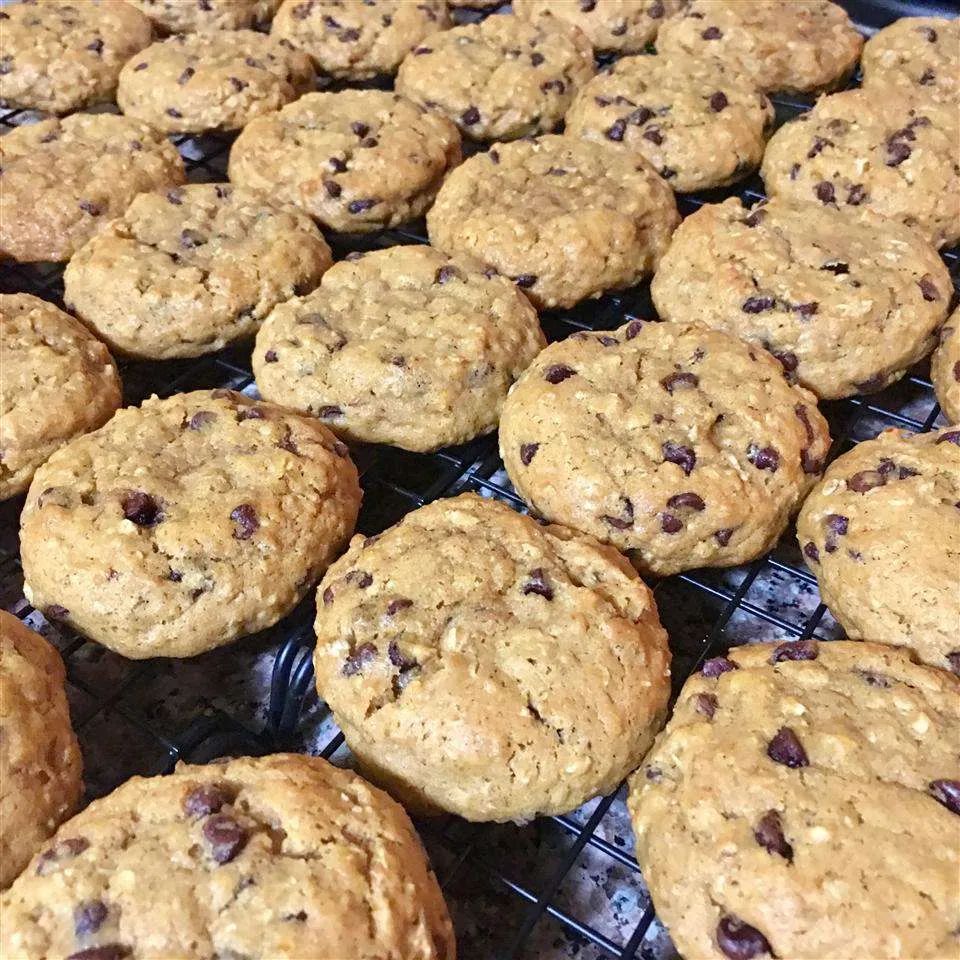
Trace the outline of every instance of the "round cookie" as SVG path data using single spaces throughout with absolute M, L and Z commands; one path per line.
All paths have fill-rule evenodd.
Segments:
M 960 236 L 960 205 L 955 201 L 960 189 L 960 167 L 955 156 L 960 134 L 957 112 L 952 106 L 920 101 L 892 88 L 851 90 L 821 98 L 811 111 L 780 128 L 770 140 L 760 169 L 768 196 L 845 208 L 862 206 L 913 227 L 937 247 L 953 244 Z
M 349 771 L 338 769 L 317 757 L 276 753 L 267 757 L 226 759 L 203 766 L 179 765 L 171 776 L 134 777 L 69 821 L 0 901 L 4 917 L 0 946 L 5 956 L 113 960 L 124 957 L 177 957 L 186 960 L 234 957 L 304 958 L 309 957 L 417 958 L 421 960 L 454 960 L 455 948 L 452 927 L 440 890 L 410 820 L 399 805 Z
M 21 126 L 0 138 L 0 165 L 3 187 L 0 193 L 0 260 L 8 258 L 24 262 L 68 260 L 75 251 L 123 211 L 138 192 L 181 184 L 185 179 L 183 163 L 175 147 L 160 134 L 128 118 L 107 114 L 76 114 L 60 120 L 52 119 Z
M 875 34 L 864 46 L 862 60 L 863 84 L 868 90 L 876 86 L 882 88 L 890 84 L 907 89 L 923 97 L 956 104 L 960 91 L 960 19 L 925 17 L 904 17 Z
M 442 0 L 424 0 L 414 3 L 404 0 L 380 0 L 375 5 L 359 0 L 285 0 L 274 19 L 271 30 L 272 37 L 285 39 L 308 54 L 322 74 L 348 80 L 367 80 L 377 76 L 394 74 L 405 56 L 427 36 L 450 25 L 446 3 Z
M 82 762 L 77 740 L 73 732 L 64 686 L 65 673 L 62 661 L 54 647 L 7 612 L 0 609 L 0 726 L 4 732 L 0 744 L 0 889 L 7 887 L 20 873 L 37 850 L 75 809 L 82 791 Z
M 89 637 L 130 658 L 195 655 L 270 626 L 292 609 L 338 554 L 352 533 L 361 497 L 356 470 L 344 446 L 318 421 L 223 389 L 148 399 L 140 408 L 123 409 L 104 427 L 63 447 L 36 473 L 21 519 L 21 549 L 27 599 Z
M 460 138 L 454 125 L 441 116 L 427 112 L 402 96 L 378 90 L 345 90 L 340 92 L 308 94 L 274 114 L 256 119 L 245 128 L 234 144 L 229 157 L 229 178 L 236 183 L 264 193 L 277 202 L 293 203 L 331 229 L 349 233 L 364 233 L 395 226 L 421 216 L 432 203 L 445 174 L 461 160 Z
M 827 0 L 748 0 L 692 0 L 683 13 L 665 22 L 657 37 L 658 53 L 672 55 L 683 53 L 698 59 L 717 58 L 733 72 L 738 72 L 767 92 L 782 91 L 810 93 L 837 88 L 852 73 L 863 45 L 863 39 L 842 7 Z
M 234 30 L 257 26 L 269 20 L 280 4 L 281 0 L 128 0 L 151 18 L 157 28 L 166 33 L 186 33 L 221 30 Z
M 0 99 L 12 106 L 63 114 L 95 103 L 112 100 L 122 66 L 132 56 L 150 44 L 152 37 L 151 22 L 130 5 L 119 0 L 85 0 L 81 3 L 55 2 L 48 1 L 40 4 L 22 2 L 6 5 L 0 12 L 3 46 L 0 52 Z
M 683 687 L 670 722 L 639 771 L 631 778 L 628 804 L 636 837 L 637 857 L 657 911 L 682 956 L 736 960 L 764 957 L 882 957 L 941 958 L 954 954 L 960 914 L 956 836 L 960 801 L 960 771 L 955 748 L 960 720 L 960 683 L 948 674 L 913 663 L 906 652 L 877 644 L 804 641 L 743 646 L 710 660 Z
M 116 367 L 106 347 L 73 318 L 50 303 L 28 294 L 0 295 L 0 323 L 3 369 L 0 379 L 0 501 L 27 490 L 36 469 L 62 444 L 105 423 L 122 404 L 122 389 Z
M 900 430 L 885 430 L 876 439 L 860 443 L 833 463 L 805 502 L 797 520 L 797 535 L 806 561 L 817 578 L 823 601 L 851 639 L 867 639 L 913 648 L 924 662 L 960 673 L 960 640 L 955 629 L 960 621 L 960 593 L 957 589 L 957 573 L 960 568 L 960 526 L 957 522 L 960 489 L 960 430 L 950 429 L 915 435 Z
M 780 365 L 768 353 L 727 335 L 696 324 L 648 323 L 636 320 L 615 331 L 577 334 L 544 350 L 517 382 L 503 408 L 499 433 L 501 457 L 515 489 L 539 514 L 604 540 L 626 553 L 641 572 L 662 576 L 693 568 L 734 566 L 759 557 L 774 545 L 819 473 L 830 445 L 828 427 L 809 391 L 789 384 Z
M 593 51 L 586 37 L 576 28 L 552 16 L 539 17 L 533 22 L 507 15 L 493 15 L 480 22 L 468 24 L 426 37 L 402 62 L 396 79 L 396 91 L 453 120 L 465 136 L 478 141 L 506 140 L 540 132 L 550 132 L 560 123 L 576 92 L 594 73 Z
M 566 307 L 609 290 L 630 287 L 654 269 L 680 219 L 670 187 L 642 159 L 585 140 L 556 136 L 545 137 L 497 145 L 487 152 L 472 157 L 449 175 L 426 219 L 431 243 L 450 255 L 472 256 L 516 281 L 538 308 Z
M 224 184 L 193 184 L 160 193 L 140 194 L 123 214 L 77 252 L 64 271 L 65 297 L 71 308 L 115 350 L 135 357 L 160 359 L 195 356 L 220 349 L 232 341 L 253 335 L 274 305 L 314 288 L 332 261 L 330 250 L 316 225 L 300 211 L 272 207 L 259 195 Z
M 330 568 L 318 591 L 315 665 L 319 694 L 330 706 L 361 766 L 412 810 L 430 813 L 449 811 L 474 821 L 521 821 L 574 809 L 590 798 L 611 791 L 642 760 L 665 716 L 669 689 L 669 651 L 652 594 L 625 559 L 611 549 L 563 527 L 542 526 L 499 503 L 470 494 L 422 506 L 378 538 L 355 537 L 346 555 Z
M 616 146 L 644 157 L 677 192 L 686 192 L 730 184 L 758 168 L 765 148 L 767 131 L 774 119 L 774 108 L 766 96 L 715 60 L 684 57 L 637 56 L 620 59 L 609 72 L 598 74 L 580 91 L 566 117 L 566 134 Z
M 511 385 L 545 344 L 536 313 L 524 295 L 506 278 L 484 273 L 478 263 L 454 261 L 427 245 L 390 247 L 339 263 L 327 272 L 315 292 L 279 305 L 266 320 L 258 336 L 252 365 L 263 398 L 319 416 L 332 430 L 347 439 L 392 444 L 412 451 L 427 451 L 464 442 L 496 429 L 502 404 Z
M 950 423 L 960 423 L 960 335 L 956 332 L 960 323 L 960 307 L 950 317 L 940 331 L 939 345 L 931 357 L 931 376 L 938 401 L 944 415 Z
M 530 20 L 545 14 L 551 14 L 579 28 L 586 36 L 596 50 L 605 52 L 636 53 L 643 51 L 647 43 L 654 40 L 664 19 L 675 15 L 683 6 L 682 0 L 513 0 L 513 11 L 517 16 Z
M 255 31 L 239 30 L 200 34 L 179 34 L 155 43 L 127 63 L 120 75 L 117 97 L 118 104 L 125 114 L 166 133 L 199 132 L 216 129 L 229 131 L 241 128 L 254 118 L 277 110 L 311 89 L 314 81 L 313 67 L 306 54 Z
M 790 376 L 825 400 L 883 389 L 933 348 L 939 327 L 947 313 L 952 289 L 949 273 L 935 249 L 912 229 L 868 212 L 776 198 L 750 211 L 733 197 L 720 204 L 706 204 L 682 222 L 661 261 L 650 290 L 659 315 L 666 320 L 701 323 L 764 346 L 779 359 Z

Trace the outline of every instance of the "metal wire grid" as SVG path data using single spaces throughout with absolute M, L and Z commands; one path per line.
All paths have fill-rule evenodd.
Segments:
M 544 818 L 524 830 L 469 824 L 452 817 L 419 824 L 456 918 L 471 901 L 489 898 L 498 914 L 498 931 L 480 931 L 472 954 L 459 929 L 462 956 L 539 957 L 553 934 L 567 956 L 652 959 L 675 955 L 656 918 L 625 839 L 602 826 L 616 804 L 622 815 L 622 790 L 569 815 Z M 306 602 L 274 628 L 231 649 L 238 658 L 267 651 L 273 659 L 260 723 L 255 710 L 217 706 L 211 697 L 194 715 L 168 717 L 148 694 L 164 661 L 128 663 L 45 619 L 23 598 L 16 525 L 23 498 L 0 505 L 0 602 L 58 645 L 67 666 L 73 718 L 85 751 L 89 795 L 104 794 L 128 775 L 162 773 L 181 759 L 199 763 L 224 754 L 255 754 L 302 747 L 301 731 L 308 713 L 321 737 L 320 755 L 337 760 L 344 754 L 343 738 L 313 693 L 311 602 Z M 830 640 L 840 632 L 816 594 L 816 582 L 799 557 L 791 531 L 771 554 L 733 571 L 692 571 L 659 582 L 654 589 L 671 638 L 675 690 L 704 658 L 752 633 Z M 437 498 L 473 491 L 524 509 L 504 473 L 493 436 L 431 455 L 416 455 L 385 447 L 358 446 L 353 452 L 366 494 L 358 529 L 369 535 L 390 526 L 407 512 Z M 822 405 L 835 437 L 831 458 L 889 425 L 925 432 L 940 414 L 926 372 L 917 371 L 881 393 Z M 121 363 L 127 405 L 151 395 L 218 386 L 250 392 L 253 388 L 248 344 L 195 360 L 160 363 Z M 561 895 L 577 864 L 586 854 L 637 880 L 639 893 L 620 915 L 616 932 Z M 582 329 L 611 329 L 634 317 L 654 316 L 647 285 L 541 318 L 550 341 Z M 220 135 L 175 138 L 192 181 L 223 181 L 230 140 Z M 0 292 L 30 292 L 62 305 L 62 269 L 56 265 L 4 265 L 0 270 Z M 337 259 L 353 250 L 427 241 L 422 224 L 361 238 L 331 237 Z M 506 843 L 531 832 L 548 835 L 555 854 L 544 865 L 534 844 L 518 864 L 495 839 L 506 831 Z M 682 214 L 735 194 L 751 202 L 761 198 L 762 183 L 755 177 L 736 190 L 712 191 L 679 200 Z M 792 616 L 762 598 L 772 590 L 804 597 Z M 810 107 L 808 102 L 775 97 L 778 123 Z M 0 134 L 35 117 L 23 111 L 0 109 Z M 691 606 L 700 612 L 694 629 L 671 618 Z M 956 287 L 960 273 L 960 258 L 956 250 L 944 253 Z M 192 661 L 201 675 L 215 654 Z

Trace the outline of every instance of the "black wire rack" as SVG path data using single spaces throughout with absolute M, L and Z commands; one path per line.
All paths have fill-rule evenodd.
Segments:
M 311 659 L 313 607 L 309 599 L 275 627 L 229 647 L 186 661 L 127 661 L 47 620 L 23 598 L 17 523 L 23 497 L 0 504 L 0 603 L 58 646 L 67 666 L 71 709 L 84 754 L 88 799 L 106 793 L 130 776 L 164 773 L 179 761 L 204 762 L 218 756 L 304 750 L 341 763 L 350 761 L 342 736 L 314 691 Z M 656 917 L 636 862 L 622 788 L 567 815 L 542 818 L 527 826 L 471 824 L 451 816 L 418 823 L 451 908 L 462 958 L 549 958 L 666 960 L 677 955 Z M 701 660 L 730 645 L 776 637 L 833 639 L 843 634 L 819 600 L 815 580 L 801 560 L 792 529 L 770 554 L 744 567 L 721 571 L 692 571 L 657 582 L 654 593 L 671 640 L 675 692 Z M 470 491 L 524 508 L 503 471 L 495 435 L 428 456 L 380 446 L 353 447 L 364 490 L 359 532 L 375 534 L 431 500 Z M 928 431 L 941 416 L 924 364 L 879 394 L 822 404 L 835 438 L 832 457 L 889 426 Z M 197 360 L 120 364 L 127 405 L 191 389 L 227 387 L 255 395 L 248 343 Z M 646 285 L 541 317 L 548 339 L 556 340 L 582 329 L 611 329 L 634 317 L 655 317 Z M 224 181 L 230 137 L 208 135 L 175 138 L 192 182 Z M 0 293 L 28 292 L 63 306 L 61 265 L 0 265 Z M 351 251 L 427 241 L 423 222 L 366 237 L 329 237 L 337 260 Z M 908 12 L 942 12 L 937 4 L 846 3 L 863 30 L 873 30 Z M 736 187 L 678 198 L 682 214 L 735 194 L 752 203 L 762 197 L 762 182 L 756 176 Z M 0 134 L 37 118 L 37 114 L 0 107 Z M 776 97 L 778 124 L 809 108 L 807 99 Z M 960 275 L 960 255 L 954 250 L 944 252 L 956 288 Z

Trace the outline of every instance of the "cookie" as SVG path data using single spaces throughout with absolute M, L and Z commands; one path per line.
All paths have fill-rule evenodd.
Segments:
M 644 157 L 677 192 L 685 192 L 727 185 L 748 175 L 759 166 L 765 148 L 767 131 L 774 119 L 774 108 L 765 95 L 717 61 L 681 56 L 667 57 L 653 56 L 626 57 L 616 62 L 610 71 L 599 74 L 580 91 L 566 117 L 566 134 L 607 144 Z
M 337 769 L 320 758 L 276 753 L 267 757 L 226 759 L 203 766 L 179 765 L 171 776 L 133 778 L 71 819 L 0 901 L 4 917 L 0 946 L 5 957 L 70 957 L 76 960 L 113 960 L 124 957 L 173 957 L 195 960 L 217 957 L 367 957 L 454 960 L 453 930 L 438 886 L 410 820 L 399 805 L 349 771 Z
M 195 356 L 220 349 L 231 342 L 253 335 L 272 308 L 292 296 L 313 289 L 332 262 L 330 250 L 316 225 L 302 212 L 270 206 L 262 196 L 223 184 L 193 184 L 163 192 L 139 194 L 124 214 L 79 250 L 65 269 L 65 298 L 72 309 L 116 351 L 135 357 L 159 359 Z
M 934 248 L 910 228 L 875 215 L 868 210 L 798 202 L 780 197 L 750 210 L 734 197 L 720 204 L 706 204 L 681 223 L 650 287 L 654 303 L 661 318 L 681 322 L 696 321 L 764 346 L 780 360 L 789 375 L 825 400 L 876 391 L 892 383 L 934 347 L 938 328 L 947 314 L 952 289 L 949 273 Z
M 960 91 L 960 20 L 934 17 L 904 17 L 878 32 L 865 44 L 862 58 L 863 84 L 867 89 L 877 86 L 883 88 L 890 84 L 904 88 L 922 97 L 956 104 Z
M 940 331 L 939 345 L 931 357 L 931 376 L 938 401 L 944 415 L 950 423 L 960 423 L 960 337 L 957 333 L 957 329 L 960 324 L 960 308 L 954 312 Z
M 767 92 L 779 91 L 809 93 L 833 89 L 843 84 L 852 72 L 862 49 L 863 39 L 842 7 L 827 0 L 749 0 L 692 0 L 683 13 L 666 21 L 658 34 L 657 49 L 660 54 L 687 54 L 697 59 L 714 58 L 723 61 L 732 72 L 739 72 Z
M 913 227 L 937 247 L 952 244 L 960 237 L 960 205 L 956 201 L 960 186 L 960 167 L 955 156 L 960 134 L 957 112 L 952 106 L 926 103 L 891 88 L 850 90 L 820 99 L 812 110 L 780 128 L 771 138 L 760 169 L 768 196 L 839 208 L 864 207 Z
M 960 673 L 960 641 L 956 629 L 960 619 L 960 594 L 957 589 L 957 573 L 960 568 L 960 526 L 957 522 L 960 485 L 960 430 L 950 429 L 915 435 L 899 430 L 887 430 L 871 441 L 862 442 L 833 462 L 803 506 L 797 521 L 797 534 L 804 557 L 818 581 L 823 601 L 851 639 L 868 639 L 912 648 L 924 662 Z
M 22 125 L 0 138 L 0 166 L 4 188 L 0 193 L 0 260 L 7 258 L 24 262 L 68 260 L 74 252 L 128 206 L 139 192 L 180 184 L 185 178 L 183 163 L 174 145 L 145 125 L 120 116 L 105 114 L 76 114 L 60 120 L 50 119 L 34 124 Z
M 654 40 L 661 25 L 667 17 L 673 16 L 684 7 L 682 0 L 558 0 L 513 0 L 513 11 L 517 16 L 530 20 L 546 14 L 550 14 L 579 28 L 598 52 L 637 53 L 643 51 L 646 45 Z
M 955 749 L 960 721 L 960 683 L 951 675 L 913 663 L 905 652 L 877 644 L 803 641 L 744 646 L 709 660 L 684 686 L 669 724 L 630 784 L 629 807 L 636 837 L 637 857 L 658 914 L 682 956 L 736 960 L 764 957 L 877 957 L 942 958 L 955 954 L 960 908 L 955 837 L 960 809 L 960 770 Z
M 234 30 L 257 26 L 269 20 L 280 4 L 281 0 L 128 0 L 147 15 L 162 32 L 176 34 L 220 30 Z
M 402 96 L 378 90 L 345 90 L 340 92 L 308 94 L 278 112 L 252 121 L 237 138 L 229 157 L 229 178 L 236 183 L 267 194 L 272 200 L 296 205 L 331 229 L 348 233 L 370 232 L 418 218 L 431 205 L 446 172 L 461 161 L 460 137 L 454 125 L 441 116 L 427 112 Z
M 457 123 L 463 135 L 477 141 L 506 140 L 540 132 L 550 132 L 560 123 L 576 92 L 594 73 L 592 49 L 583 32 L 552 16 L 539 17 L 533 22 L 507 15 L 493 15 L 480 22 L 468 24 L 426 37 L 402 62 L 396 79 L 396 91 Z
M 317 415 L 337 434 L 351 440 L 392 444 L 412 451 L 427 451 L 465 442 L 495 429 L 509 387 L 545 344 L 535 310 L 516 286 L 504 277 L 485 274 L 478 263 L 454 261 L 429 246 L 395 246 L 336 264 L 313 293 L 281 304 L 269 315 L 258 336 L 252 364 L 260 394 L 268 400 Z
M 9 886 L 63 820 L 72 815 L 82 792 L 80 751 L 72 727 L 64 686 L 65 672 L 58 652 L 42 637 L 27 628 L 15 617 L 0 609 L 0 723 L 4 732 L 0 752 L 0 889 Z
M 338 554 L 353 531 L 360 500 L 357 472 L 344 447 L 320 422 L 222 389 L 148 399 L 141 407 L 123 409 L 104 427 L 63 447 L 36 473 L 21 519 L 21 549 L 27 599 L 85 635 L 130 658 L 195 655 L 270 626 L 291 610 Z
M 449 811 L 474 821 L 521 821 L 571 810 L 592 797 L 610 791 L 639 763 L 664 719 L 669 691 L 669 650 L 652 595 L 627 562 L 613 550 L 565 528 L 542 526 L 499 503 L 470 494 L 429 503 L 377 538 L 355 537 L 346 555 L 331 567 L 318 589 L 315 665 L 319 694 L 329 705 L 362 767 L 412 810 L 430 813 Z
M 496 145 L 490 151 L 471 157 L 448 177 L 426 219 L 431 243 L 451 256 L 471 256 L 516 281 L 537 307 L 567 307 L 610 290 L 632 286 L 654 269 L 680 219 L 671 189 L 642 159 L 585 140 L 556 136 Z
M 349 80 L 367 80 L 377 76 L 394 74 L 405 56 L 427 36 L 450 25 L 446 3 L 442 0 L 424 0 L 415 4 L 405 0 L 380 0 L 375 5 L 359 0 L 285 0 L 273 21 L 270 34 L 276 38 L 283 38 L 310 55 L 318 70 L 324 75 Z
M 0 27 L 3 33 L 3 48 L 0 54 L 0 98 L 11 106 L 63 114 L 100 102 L 112 100 L 122 66 L 132 56 L 150 44 L 152 37 L 151 22 L 133 7 L 119 0 L 86 0 L 82 3 L 52 2 L 41 3 L 23 2 L 6 5 L 0 12 Z
M 0 379 L 0 501 L 26 490 L 36 470 L 53 452 L 70 439 L 100 427 L 114 414 L 123 400 L 119 375 L 106 347 L 73 318 L 50 303 L 28 294 L 0 295 L 0 332 L 2 336 L 3 375 Z
M 127 63 L 120 75 L 117 97 L 118 104 L 125 114 L 166 133 L 193 133 L 211 130 L 238 130 L 254 118 L 277 110 L 312 89 L 314 79 L 313 67 L 306 54 L 255 31 L 239 30 L 200 34 L 179 34 L 155 43 Z
M 821 470 L 830 442 L 828 428 L 808 390 L 789 384 L 774 357 L 733 337 L 696 324 L 650 323 L 635 320 L 615 331 L 577 334 L 544 350 L 517 382 L 501 412 L 500 453 L 515 490 L 542 516 L 597 537 L 626 553 L 641 572 L 662 576 L 693 568 L 733 566 L 754 559 L 772 548 Z

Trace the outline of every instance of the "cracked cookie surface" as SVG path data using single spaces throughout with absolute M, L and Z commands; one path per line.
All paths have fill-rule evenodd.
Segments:
M 415 3 L 404 0 L 380 0 L 373 4 L 360 0 L 284 0 L 271 26 L 271 36 L 285 39 L 310 55 L 321 74 L 349 80 L 367 80 L 377 76 L 394 74 L 405 56 L 427 36 L 450 25 L 446 2 L 442 0 L 425 0 Z
M 448 177 L 426 219 L 431 243 L 450 255 L 471 256 L 516 281 L 538 308 L 569 307 L 584 299 L 633 285 L 655 268 L 679 219 L 673 194 L 666 182 L 643 160 L 585 140 L 556 136 L 500 144 L 467 160 Z
M 577 89 L 594 74 L 592 46 L 580 30 L 552 16 L 542 16 L 531 22 L 509 15 L 493 15 L 478 23 L 468 24 L 426 37 L 404 60 L 397 75 L 396 90 L 456 123 L 465 136 L 477 141 L 506 140 L 552 130 L 565 114 Z
M 850 637 L 912 647 L 923 661 L 960 674 L 960 639 L 956 633 L 960 617 L 960 593 L 957 588 L 960 560 L 960 429 L 949 429 L 915 435 L 901 430 L 885 430 L 875 440 L 863 442 L 833 462 L 804 504 L 797 521 L 797 537 L 809 568 L 816 575 L 823 601 Z
M 263 398 L 319 416 L 334 432 L 348 439 L 391 444 L 410 450 L 426 451 L 465 442 L 495 429 L 507 390 L 545 343 L 534 308 L 516 286 L 504 277 L 486 274 L 477 262 L 454 261 L 426 245 L 392 247 L 341 262 L 329 270 L 314 293 L 280 304 L 264 322 L 254 352 L 253 369 Z
M 598 74 L 579 92 L 566 116 L 566 134 L 586 138 L 643 156 L 677 192 L 684 192 L 730 184 L 758 168 L 765 148 L 767 131 L 774 119 L 774 107 L 763 93 L 718 61 L 675 55 L 627 57 L 619 60 L 610 71 Z
M 3 898 L 2 953 L 20 958 L 69 957 L 78 960 L 108 960 L 177 957 L 193 960 L 214 957 L 276 958 L 349 957 L 361 960 L 455 960 L 453 930 L 440 891 L 409 818 L 398 804 L 351 772 L 335 768 L 320 758 L 276 753 L 265 757 L 218 760 L 204 766 L 179 765 L 170 776 L 134 777 L 66 823 Z
M 349 233 L 369 232 L 407 222 L 423 214 L 433 201 L 446 173 L 461 160 L 460 138 L 454 125 L 441 116 L 429 112 L 397 94 L 376 90 L 345 90 L 340 92 L 308 94 L 278 112 L 252 121 L 234 142 L 229 161 L 230 180 L 302 209 L 331 229 Z
M 949 423 L 960 423 L 960 331 L 960 307 L 947 320 L 940 332 L 939 343 L 931 358 L 931 375 L 937 398 Z
M 63 114 L 113 98 L 121 68 L 130 57 L 150 44 L 152 37 L 151 22 L 129 4 L 116 0 L 85 0 L 79 3 L 48 1 L 40 4 L 23 2 L 5 5 L 0 15 L 3 44 L 0 54 L 0 99 L 12 106 Z
M 122 404 L 122 391 L 117 369 L 106 347 L 79 322 L 53 305 L 29 294 L 0 295 L 3 371 L 0 380 L 0 501 L 27 490 L 36 469 L 57 449 L 72 438 L 102 426 Z
M 60 656 L 52 645 L 7 612 L 0 610 L 0 723 L 4 732 L 0 747 L 0 889 L 7 887 L 20 873 L 38 849 L 74 810 L 82 792 L 80 751 L 72 727 L 64 686 L 65 672 Z
M 822 468 L 831 439 L 811 393 L 786 381 L 781 365 L 765 351 L 700 325 L 633 321 L 615 331 L 576 334 L 545 349 L 519 379 L 505 403 L 500 426 L 500 454 L 515 489 L 541 516 L 586 532 L 619 548 L 644 572 L 665 575 L 696 567 L 738 565 L 763 554 L 774 545 Z
M 128 0 L 148 16 L 160 30 L 170 33 L 187 33 L 224 30 L 236 30 L 257 26 L 269 20 L 282 0 Z
M 181 184 L 185 178 L 183 162 L 173 144 L 147 126 L 121 116 L 105 114 L 75 114 L 61 120 L 52 119 L 21 126 L 0 138 L 0 164 L 3 188 L 0 192 L 0 257 L 24 262 L 47 261 L 64 262 L 113 218 L 120 215 L 139 192 Z
M 779 358 L 789 375 L 825 400 L 876 391 L 899 379 L 910 366 L 929 353 L 949 306 L 952 290 L 949 272 L 935 249 L 913 230 L 869 212 L 777 198 L 750 211 L 735 197 L 720 204 L 706 204 L 681 223 L 661 261 L 650 290 L 659 315 L 668 321 L 699 322 L 763 346 Z
M 658 913 L 683 956 L 735 960 L 763 957 L 883 957 L 940 958 L 955 954 L 960 911 L 955 837 L 960 806 L 960 771 L 955 748 L 960 721 L 960 683 L 949 674 L 912 662 L 906 652 L 874 643 L 805 641 L 743 646 L 707 661 L 685 684 L 666 729 L 630 783 L 629 805 L 637 841 L 637 856 Z
M 210 130 L 230 131 L 242 128 L 255 117 L 274 112 L 313 88 L 314 68 L 306 54 L 259 32 L 246 30 L 201 34 L 179 34 L 155 43 L 130 60 L 120 74 L 117 101 L 124 114 L 166 133 L 200 132 Z
M 956 242 L 960 235 L 960 161 L 956 158 L 960 132 L 957 110 L 951 105 L 927 102 L 891 87 L 849 90 L 820 99 L 811 111 L 784 125 L 771 137 L 760 169 L 768 196 L 838 208 L 863 207 L 913 227 L 938 248 Z
M 470 494 L 429 504 L 405 516 L 401 522 L 376 538 L 355 537 L 346 555 L 331 567 L 318 589 L 315 662 L 319 694 L 328 702 L 363 768 L 414 811 L 450 811 L 476 821 L 528 820 L 540 814 L 565 812 L 613 788 L 639 763 L 664 719 L 669 689 L 669 653 L 652 594 L 621 555 L 589 538 L 561 527 L 543 526 L 497 502 Z
M 296 294 L 312 290 L 332 261 L 330 251 L 315 223 L 300 211 L 269 206 L 262 196 L 225 184 L 193 184 L 163 192 L 140 194 L 123 214 L 76 253 L 65 270 L 65 298 L 73 310 L 113 348 L 127 355 L 158 359 L 195 356 L 217 350 L 234 341 L 253 335 L 272 308 Z
M 352 533 L 360 502 L 357 473 L 345 446 L 318 421 L 229 391 L 215 390 L 148 399 L 141 407 L 121 410 L 106 426 L 61 448 L 36 474 L 21 519 L 21 547 L 27 594 L 33 604 L 97 641 L 129 658 L 195 655 L 272 625 L 290 611 L 322 574 Z

